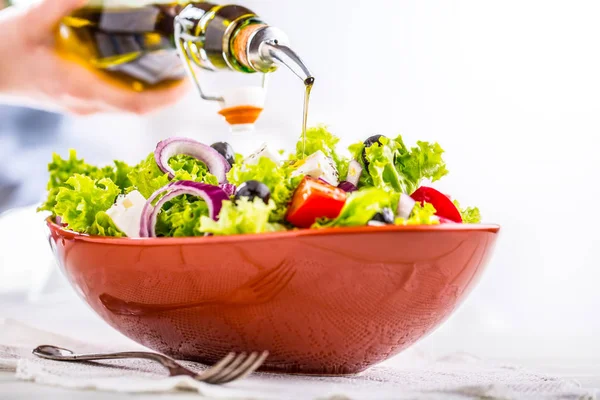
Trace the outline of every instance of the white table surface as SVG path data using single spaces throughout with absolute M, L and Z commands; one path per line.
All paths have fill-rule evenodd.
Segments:
M 33 303 L 26 301 L 23 295 L 0 295 L 0 318 L 12 318 L 36 327 L 97 343 L 108 342 L 121 345 L 126 349 L 132 342 L 111 328 L 102 321 L 81 301 L 75 297 L 73 293 L 64 292 L 59 295 L 47 296 Z M 0 372 L 0 398 L 4 400 L 13 399 L 72 399 L 91 400 L 109 398 L 116 400 L 133 398 L 138 399 L 179 399 L 198 398 L 198 394 L 190 393 L 129 395 L 125 394 L 69 390 L 20 381 L 11 372 Z M 555 376 L 579 381 L 584 388 L 595 389 L 600 399 L 600 359 L 553 359 L 548 357 L 536 359 L 520 359 L 515 357 L 500 360 L 508 363 L 524 366 Z M 421 342 L 416 348 L 427 348 L 427 341 L 436 341 L 435 334 Z M 387 362 L 392 365 L 395 360 L 393 359 Z M 400 355 L 396 359 L 404 356 Z

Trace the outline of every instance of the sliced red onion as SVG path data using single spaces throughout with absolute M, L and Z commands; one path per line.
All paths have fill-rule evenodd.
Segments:
M 172 182 L 154 192 L 148 199 L 142 211 L 140 226 L 140 237 L 148 237 L 149 227 L 149 219 L 148 217 L 151 213 L 154 207 L 153 204 L 156 199 L 161 195 L 168 191 L 172 186 L 179 182 Z
M 407 220 L 410 216 L 417 202 L 408 195 L 402 194 L 401 193 L 398 205 L 397 215 L 402 218 Z
M 155 151 L 155 160 L 161 171 L 169 174 L 169 178 L 173 179 L 175 171 L 169 165 L 169 160 L 176 155 L 187 155 L 197 159 L 205 163 L 211 174 L 215 175 L 220 183 L 227 183 L 226 174 L 231 168 L 230 164 L 227 161 L 221 154 L 211 147 L 191 139 L 185 138 L 171 138 L 159 142 Z
M 217 219 L 222 206 L 222 202 L 230 198 L 220 187 L 191 181 L 177 181 L 169 184 L 155 192 L 148 200 L 142 213 L 140 228 L 140 237 L 156 237 L 155 227 L 158 215 L 165 203 L 176 197 L 186 194 L 196 196 L 202 198 L 207 204 L 210 217 L 215 220 Z M 161 194 L 165 194 L 155 205 L 151 205 Z
M 350 162 L 348 166 L 348 174 L 346 180 L 348 182 L 352 184 L 356 187 L 357 187 L 361 176 L 363 171 L 363 168 L 359 162 L 355 160 L 350 161 Z
M 235 185 L 228 183 L 223 183 L 225 184 L 220 184 L 219 186 L 227 195 L 231 197 L 231 196 L 235 195 L 237 188 Z
M 353 192 L 358 190 L 356 186 L 352 183 L 347 181 L 342 181 L 338 186 L 338 187 L 348 193 Z

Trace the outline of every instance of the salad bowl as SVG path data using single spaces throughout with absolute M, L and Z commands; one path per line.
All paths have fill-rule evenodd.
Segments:
M 332 375 L 358 373 L 397 354 L 432 331 L 452 313 L 474 286 L 491 256 L 500 227 L 495 225 L 448 224 L 424 226 L 396 226 L 336 228 L 245 235 L 185 238 L 150 238 L 136 239 L 88 236 L 67 230 L 48 219 L 49 241 L 61 269 L 80 296 L 112 327 L 140 344 L 171 357 L 211 364 L 230 352 L 270 351 L 262 370 L 286 373 Z

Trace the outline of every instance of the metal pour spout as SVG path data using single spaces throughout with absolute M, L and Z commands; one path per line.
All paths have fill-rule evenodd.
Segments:
M 288 39 L 284 32 L 276 28 L 269 26 L 261 26 L 250 36 L 247 48 L 247 57 L 250 67 L 258 72 L 266 73 L 274 71 L 280 63 L 285 65 L 307 85 L 312 85 L 314 78 L 312 74 L 298 55 L 290 48 Z
M 312 74 L 300 58 L 288 45 L 281 44 L 276 40 L 263 42 L 261 49 L 261 53 L 263 57 L 276 60 L 287 67 L 307 85 L 312 85 L 314 82 L 314 77 Z

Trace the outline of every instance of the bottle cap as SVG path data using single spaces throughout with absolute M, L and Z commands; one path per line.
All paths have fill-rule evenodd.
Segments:
M 221 104 L 222 109 L 219 112 L 233 128 L 231 129 L 236 131 L 253 129 L 253 125 L 258 119 L 263 110 L 266 97 L 265 89 L 261 87 L 241 87 L 229 91 L 224 94 Z

